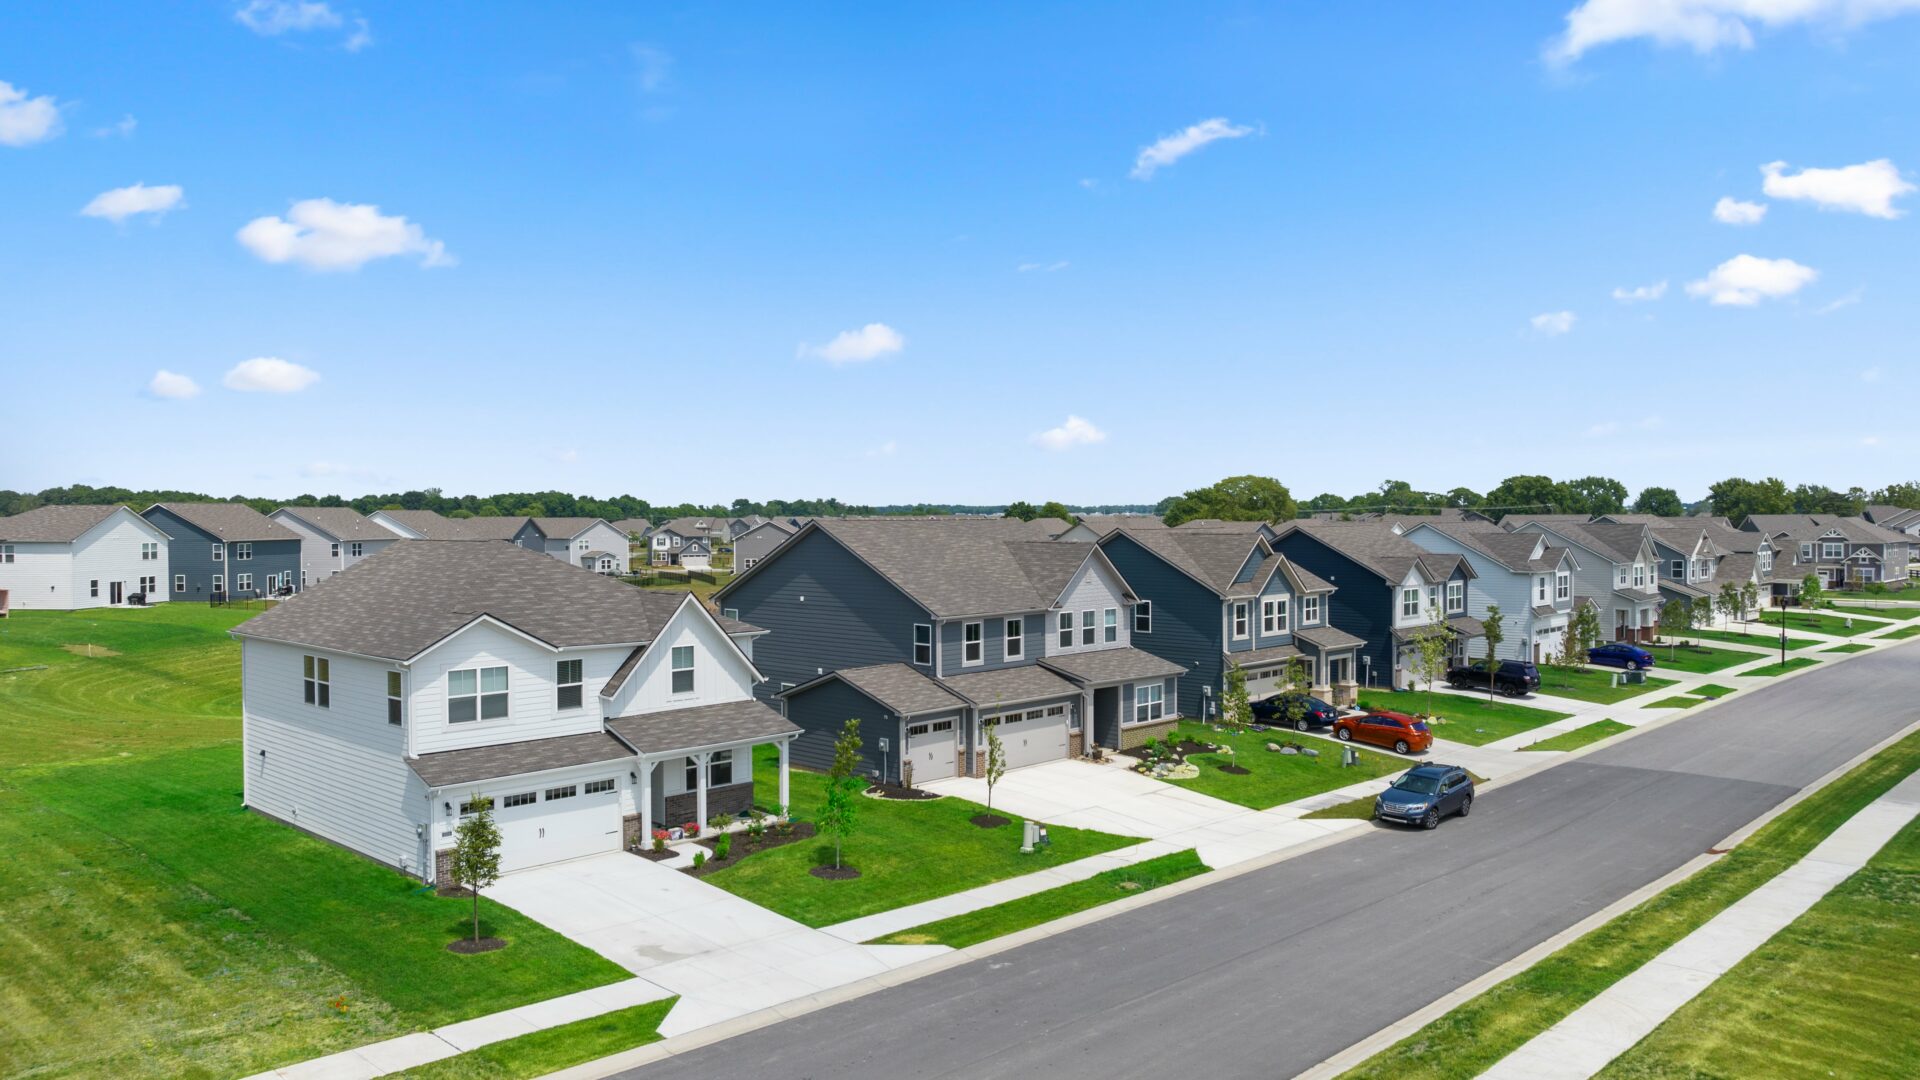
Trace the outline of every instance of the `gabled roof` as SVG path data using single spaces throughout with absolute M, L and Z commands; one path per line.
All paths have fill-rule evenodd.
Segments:
M 766 520 L 750 528 L 741 534 L 742 538 L 762 529 L 769 529 L 790 536 L 796 532 L 798 527 L 779 520 Z
M 1235 579 L 1255 550 L 1272 551 L 1264 537 L 1253 530 L 1228 528 L 1189 528 L 1185 525 L 1171 529 L 1155 530 L 1114 530 L 1101 538 L 1101 546 L 1111 542 L 1116 535 L 1123 535 L 1222 597 L 1239 591 L 1252 592 L 1254 587 L 1246 583 L 1236 586 Z
M 710 536 L 725 529 L 727 519 L 722 517 L 680 517 L 668 521 L 656 527 L 655 532 L 670 532 L 684 537 L 699 536 Z
M 460 534 L 457 538 L 481 540 L 511 540 L 530 519 L 523 516 L 477 516 L 463 519 L 452 519 Z
M 1411 537 L 1420 529 L 1425 528 L 1446 536 L 1490 559 L 1502 567 L 1517 573 L 1547 573 L 1556 571 L 1567 549 L 1547 545 L 1542 534 L 1526 532 L 1510 532 L 1493 525 L 1424 521 L 1410 528 L 1404 535 Z
M 1114 528 L 1159 530 L 1167 528 L 1161 516 L 1142 514 L 1088 514 L 1078 516 L 1077 523 L 1103 535 Z
M 71 543 L 122 508 L 119 504 L 106 505 L 46 505 L 14 515 L 0 518 L 0 541 L 21 542 Z
M 155 507 L 166 510 L 178 518 L 224 542 L 260 542 L 278 540 L 301 540 L 300 535 L 287 527 L 271 520 L 251 507 L 240 503 L 156 503 Z
M 237 626 L 233 634 L 390 660 L 407 661 L 469 624 L 486 618 L 553 648 L 645 643 L 652 640 L 692 594 L 645 590 L 509 543 L 400 541 L 360 562 L 352 573 L 329 576 L 278 606 Z M 757 632 L 755 628 L 729 620 L 720 624 L 728 634 Z
M 1079 689 L 1053 672 L 1035 663 L 985 671 L 947 676 L 939 681 L 945 688 L 974 705 L 989 707 L 1019 704 L 1048 698 L 1079 694 Z
M 605 730 L 581 734 L 482 746 L 427 754 L 407 759 L 407 766 L 431 788 L 439 788 L 556 769 L 631 758 L 633 753 Z
M 1263 521 L 1232 521 L 1209 518 L 1205 519 L 1192 519 L 1172 527 L 1177 530 L 1200 531 L 1219 531 L 1250 534 L 1263 532 L 1273 527 L 1270 523 Z
M 1308 535 L 1393 584 L 1403 581 L 1417 564 L 1426 580 L 1438 582 L 1450 578 L 1456 567 L 1463 567 L 1469 577 L 1475 575 L 1463 556 L 1428 552 L 1395 532 L 1386 523 L 1321 522 L 1308 520 L 1291 522 L 1281 528 L 1281 537 L 1297 532 Z
M 1133 647 L 1124 647 L 1042 657 L 1038 663 L 1080 683 L 1088 685 L 1135 679 L 1155 679 L 1186 674 L 1184 666 Z
M 291 516 L 335 541 L 393 540 L 395 534 L 348 507 L 325 507 L 285 506 L 274 512 Z
M 1846 517 L 1834 515 L 1764 514 L 1749 516 L 1743 524 L 1743 528 L 1770 536 L 1784 536 L 1796 542 L 1816 541 L 1835 532 L 1849 542 L 1881 544 L 1910 542 L 1910 537 L 1896 530 L 1877 525 L 1858 517 Z
M 399 526 L 412 530 L 428 540 L 470 539 L 461 522 L 447 518 L 435 511 L 421 510 L 391 509 L 374 511 L 368 518 L 377 522 L 377 518 L 384 518 Z
M 788 698 L 832 680 L 842 681 L 902 717 L 958 709 L 968 703 L 926 674 L 905 664 L 897 662 L 836 670 L 782 691 L 778 696 Z
M 1546 521 L 1535 519 L 1536 525 L 1546 530 L 1613 562 L 1631 563 L 1639 557 L 1643 543 L 1647 540 L 1647 527 L 1643 525 L 1631 525 L 1606 522 L 1590 522 L 1583 524 L 1565 521 Z
M 1886 505 L 1868 505 L 1864 515 L 1867 520 L 1875 524 L 1896 529 L 1904 529 L 1920 521 L 1920 509 L 1916 509 Z
M 638 754 L 648 755 L 682 753 L 754 740 L 773 739 L 800 732 L 800 728 L 757 699 L 737 701 L 621 717 L 606 721 L 607 730 Z
M 644 535 L 652 531 L 653 525 L 645 519 L 623 519 L 611 523 L 615 529 L 626 534 L 637 534 Z
M 601 524 L 612 525 L 603 519 L 592 517 L 537 517 L 529 519 L 535 529 L 548 539 L 572 539 L 596 525 Z

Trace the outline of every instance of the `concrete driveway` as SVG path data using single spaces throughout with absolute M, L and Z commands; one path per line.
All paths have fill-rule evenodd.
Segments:
M 660 1030 L 670 1035 L 853 982 L 947 950 L 938 946 L 862 946 L 802 925 L 692 877 L 626 853 L 610 853 L 507 874 L 486 894 L 681 998 Z

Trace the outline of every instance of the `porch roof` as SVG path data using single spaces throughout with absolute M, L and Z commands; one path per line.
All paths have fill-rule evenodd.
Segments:
M 1079 688 L 1053 672 L 1036 664 L 945 677 L 939 681 L 949 690 L 976 705 L 1012 704 L 1079 694 Z
M 1244 669 L 1270 667 L 1304 655 L 1296 645 L 1288 645 L 1271 646 L 1238 653 L 1225 653 L 1224 657 L 1228 663 L 1237 664 Z
M 695 750 L 707 747 L 771 740 L 798 733 L 801 729 L 762 702 L 751 699 L 612 719 L 605 722 L 611 732 L 641 755 L 654 755 Z
M 1295 628 L 1294 633 L 1295 640 L 1302 641 L 1324 653 L 1362 647 L 1366 644 L 1365 639 L 1358 636 L 1331 626 Z
M 1661 579 L 1658 586 L 1662 590 L 1669 591 L 1681 597 L 1692 598 L 1705 596 L 1709 595 L 1708 591 L 1690 583 L 1675 579 Z
M 834 680 L 843 682 L 884 707 L 903 717 L 956 710 L 967 703 L 930 676 L 905 663 L 891 663 L 839 669 L 782 691 L 779 696 L 789 698 Z
M 409 766 L 431 789 L 632 757 L 634 753 L 605 731 L 430 753 L 406 760 Z
M 1615 589 L 1613 595 L 1632 603 L 1658 603 L 1660 598 L 1657 589 L 1639 589 Z
M 1549 618 L 1556 614 L 1556 609 L 1551 605 L 1534 605 L 1531 609 L 1531 614 L 1537 618 Z
M 1092 652 L 1045 657 L 1041 664 L 1083 685 L 1107 684 L 1139 679 L 1161 678 L 1185 674 L 1185 667 L 1131 646 Z

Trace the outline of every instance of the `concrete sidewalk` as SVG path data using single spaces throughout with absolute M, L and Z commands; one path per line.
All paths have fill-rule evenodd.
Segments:
M 1852 875 L 1920 813 L 1920 774 L 1913 774 L 1848 820 L 1798 863 L 1738 901 L 1637 970 L 1507 1056 L 1482 1075 L 1487 1080 L 1586 1080 L 1652 1032 L 1664 1021 Z

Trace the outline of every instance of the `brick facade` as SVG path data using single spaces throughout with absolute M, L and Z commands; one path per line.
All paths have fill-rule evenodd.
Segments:
M 750 781 L 730 785 L 710 787 L 707 796 L 708 822 L 736 816 L 752 808 L 754 784 Z M 664 820 L 655 823 L 657 827 L 671 828 L 694 821 L 697 813 L 697 792 L 689 792 L 679 795 L 667 796 L 664 803 Z
M 1148 724 L 1123 726 L 1121 730 L 1121 752 L 1141 747 L 1148 739 L 1159 738 L 1168 734 L 1178 722 L 1178 718 L 1170 718 L 1164 721 Z

